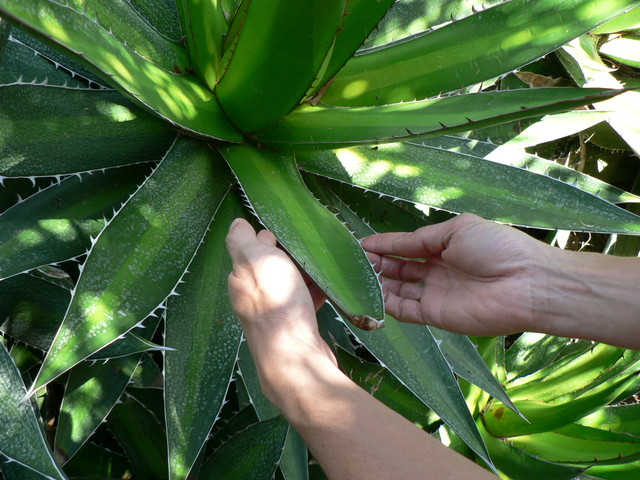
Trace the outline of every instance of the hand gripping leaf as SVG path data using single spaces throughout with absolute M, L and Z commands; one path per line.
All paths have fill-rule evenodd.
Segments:
M 382 327 L 384 312 L 382 292 L 375 272 L 359 244 L 346 228 L 309 193 L 298 172 L 293 153 L 278 153 L 241 146 L 224 149 L 223 155 L 234 171 L 250 203 L 261 222 L 274 233 L 283 246 L 336 305 L 339 309 L 346 313 L 352 323 L 361 328 L 373 329 Z

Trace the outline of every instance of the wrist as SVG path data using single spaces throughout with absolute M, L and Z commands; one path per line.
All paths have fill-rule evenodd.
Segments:
M 540 262 L 541 270 L 534 288 L 534 324 L 530 330 L 566 337 L 582 338 L 630 348 L 639 348 L 640 324 L 637 320 L 637 313 L 640 308 L 640 300 L 634 292 L 640 280 L 640 259 L 617 257 L 597 253 L 575 252 L 549 247 L 547 261 Z

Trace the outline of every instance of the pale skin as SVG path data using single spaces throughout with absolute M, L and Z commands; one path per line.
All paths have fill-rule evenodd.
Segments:
M 518 231 L 466 214 L 449 221 L 408 233 L 387 233 L 367 238 L 361 243 L 382 275 L 388 313 L 400 320 L 431 325 L 473 335 L 497 335 L 525 331 L 535 331 L 592 339 L 632 348 L 640 348 L 640 295 L 633 295 L 640 283 L 640 260 L 567 252 L 547 246 Z M 233 261 L 233 270 L 229 277 L 230 298 L 255 360 L 264 393 L 300 433 L 329 478 L 345 480 L 407 478 L 495 480 L 494 475 L 445 446 L 362 390 L 338 369 L 333 354 L 319 334 L 314 311 L 325 301 L 316 287 L 310 287 L 289 257 L 277 247 L 275 236 L 266 230 L 257 232 L 242 218 L 231 225 L 226 244 Z

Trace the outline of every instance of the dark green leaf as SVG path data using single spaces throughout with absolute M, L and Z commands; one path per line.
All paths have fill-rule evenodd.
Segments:
M 201 468 L 199 478 L 203 480 L 271 480 L 275 472 L 276 467 L 282 453 L 282 447 L 287 435 L 288 425 L 284 419 L 280 416 L 255 424 L 233 437 L 221 447 L 215 453 Z
M 222 202 L 206 236 L 190 266 L 188 273 L 176 290 L 179 295 L 168 300 L 165 324 L 165 346 L 176 350 L 164 353 L 164 390 L 169 456 L 170 478 L 185 479 L 203 447 L 209 433 L 221 410 L 232 375 L 240 343 L 242 331 L 235 318 L 227 295 L 220 293 L 211 295 L 211 292 L 226 292 L 227 278 L 231 268 L 231 261 L 225 249 L 225 237 L 231 223 L 235 218 L 243 216 L 243 210 L 236 196 L 230 192 Z
M 551 229 L 633 233 L 640 234 L 640 217 L 563 182 L 521 169 L 499 164 L 472 156 L 407 144 L 380 145 L 375 151 L 365 147 L 338 150 L 331 152 L 300 152 L 296 154 L 304 170 L 405 200 L 454 212 L 471 212 L 487 218 L 507 223 Z
M 183 274 L 204 234 L 218 203 L 228 188 L 230 177 L 225 173 L 223 161 L 204 144 L 192 140 L 180 139 L 149 178 L 123 207 L 100 235 L 89 253 L 65 319 L 48 354 L 33 389 L 37 389 L 128 331 L 158 307 L 170 293 Z

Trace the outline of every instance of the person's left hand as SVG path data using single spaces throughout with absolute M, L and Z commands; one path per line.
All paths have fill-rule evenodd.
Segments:
M 228 278 L 229 294 L 234 311 L 243 328 L 258 370 L 263 388 L 267 396 L 275 389 L 273 382 L 278 382 L 281 376 L 296 369 L 288 368 L 297 363 L 304 363 L 315 357 L 329 360 L 335 364 L 335 359 L 329 347 L 319 334 L 315 312 L 325 300 L 320 290 L 306 280 L 285 252 L 278 248 L 275 236 L 265 229 L 257 234 L 250 224 L 242 219 L 238 219 L 231 226 L 225 243 L 233 262 L 233 269 Z

